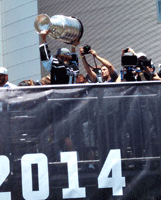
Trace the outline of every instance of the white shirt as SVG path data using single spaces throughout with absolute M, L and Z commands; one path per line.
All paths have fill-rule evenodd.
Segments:
M 17 86 L 13 84 L 8 81 L 4 84 L 4 86 L 3 87 L 16 88 Z

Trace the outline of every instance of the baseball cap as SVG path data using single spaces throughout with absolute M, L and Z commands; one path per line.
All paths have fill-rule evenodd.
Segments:
M 58 56 L 59 55 L 71 55 L 70 51 L 66 48 L 59 48 L 57 51 L 56 55 Z
M 142 53 L 144 52 L 138 52 L 140 53 L 136 53 L 137 58 L 141 58 L 142 57 L 147 58 L 146 54 Z
M 7 74 L 8 72 L 8 70 L 6 68 L 2 67 L 0 67 L 0 74 Z

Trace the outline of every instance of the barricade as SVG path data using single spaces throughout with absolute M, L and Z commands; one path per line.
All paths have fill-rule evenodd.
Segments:
M 0 200 L 43 199 L 51 200 L 68 199 L 86 199 L 90 200 L 111 199 L 156 199 L 161 197 L 161 177 L 160 173 L 161 137 L 161 82 L 138 82 L 133 83 L 85 84 L 76 85 L 42 86 L 20 87 L 16 89 L 0 89 L 0 128 L 1 132 L 0 143 Z

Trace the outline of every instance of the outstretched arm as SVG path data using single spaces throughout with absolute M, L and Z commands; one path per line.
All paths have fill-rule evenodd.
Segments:
M 107 66 L 107 67 L 109 70 L 110 75 L 113 75 L 111 74 L 115 73 L 115 69 L 111 63 L 107 60 L 99 56 L 98 55 L 95 50 L 91 49 L 90 52 L 94 57 L 102 63 L 102 65 Z
M 50 51 L 46 42 L 46 38 L 49 32 L 50 31 L 43 31 L 45 32 L 41 32 L 40 37 L 41 35 L 41 44 L 39 48 L 40 52 L 40 57 L 43 65 L 46 70 L 49 71 L 51 70 L 52 64 L 53 59 L 50 53 Z
M 78 49 L 80 50 L 80 54 L 82 58 L 82 60 L 84 67 L 92 82 L 95 82 L 96 80 L 96 74 L 92 69 L 92 68 L 88 63 L 85 57 L 85 55 L 83 55 L 83 48 L 81 47 Z
M 71 53 L 76 53 L 76 45 L 77 47 L 80 43 L 80 41 L 74 41 L 76 42 L 72 43 L 71 49 Z
M 48 34 L 50 31 L 51 30 L 45 30 L 47 31 L 42 31 L 40 34 L 42 42 L 41 43 L 41 44 L 46 43 L 47 43 L 46 40 L 46 38 Z

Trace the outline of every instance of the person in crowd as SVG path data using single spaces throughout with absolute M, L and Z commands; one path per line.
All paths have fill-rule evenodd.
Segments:
M 97 77 L 98 80 L 102 80 L 101 69 L 101 65 L 98 65 L 92 68 L 92 70 L 96 73 Z M 86 76 L 87 81 L 90 83 L 92 83 L 92 82 L 88 74 Z
M 158 80 L 160 79 L 158 75 L 157 74 L 156 72 L 155 74 L 155 67 L 152 61 L 150 59 L 149 61 L 149 65 L 148 63 L 145 67 L 144 65 L 144 69 L 140 72 L 138 74 L 137 80 L 143 81 L 150 80 Z M 148 59 L 146 55 L 144 53 L 140 52 L 138 53 L 136 53 L 136 55 L 139 63 L 139 61 L 141 61 L 146 62 Z
M 76 82 L 77 84 L 82 83 L 88 83 L 87 79 L 85 79 L 87 78 L 82 75 L 84 74 L 78 74 L 76 78 Z
M 5 87 L 16 88 L 16 85 L 13 84 L 8 81 L 8 70 L 4 67 L 0 67 L 0 87 Z
M 122 68 L 121 73 L 116 82 L 125 81 L 146 81 L 157 80 L 161 80 L 157 73 L 155 73 L 155 67 L 151 59 L 148 59 L 146 55 L 142 52 L 136 53 L 132 48 L 128 47 L 122 50 L 122 57 L 128 55 L 126 63 L 129 62 L 129 67 L 128 65 L 124 66 L 124 64 L 122 64 L 123 70 Z M 131 66 L 131 61 L 129 61 L 136 57 L 136 64 L 132 64 Z
M 50 85 L 51 83 L 51 78 L 50 74 L 42 78 L 41 79 L 40 81 L 41 85 Z
M 31 86 L 40 85 L 40 83 L 38 82 L 36 82 L 31 79 L 27 80 L 24 80 L 19 83 L 18 86 Z
M 46 31 L 40 34 L 40 35 L 42 39 L 42 43 L 40 46 L 40 54 L 41 60 L 43 65 L 47 71 L 50 71 L 51 79 L 51 84 L 72 84 L 76 82 L 76 77 L 79 72 L 78 59 L 78 57 L 76 53 L 75 48 L 79 43 L 77 41 L 72 44 L 71 51 L 71 53 L 69 49 L 65 48 L 59 48 L 55 56 L 52 56 L 50 53 L 46 39 L 47 35 L 49 32 L 50 31 Z
M 86 59 L 84 52 L 83 47 L 80 47 L 79 49 L 83 64 L 86 71 L 90 78 L 90 79 L 93 83 L 96 82 L 102 82 L 106 83 L 111 82 L 115 82 L 118 77 L 118 75 L 115 68 L 114 67 L 109 61 L 101 57 L 97 54 L 95 50 L 91 49 L 89 52 L 92 56 L 98 60 L 102 64 L 101 67 L 101 77 L 100 79 L 95 71 L 94 71 L 92 66 L 90 66 Z
M 61 151 L 74 151 L 74 149 L 75 151 L 73 142 L 69 136 L 65 137 L 60 140 L 60 142 Z
M 59 149 L 56 159 L 58 161 L 60 161 L 60 153 L 63 152 L 72 151 L 76 151 L 75 147 L 74 146 L 73 140 L 71 139 L 69 135 L 65 136 L 64 136 L 60 138 L 59 143 Z M 78 156 L 78 161 L 79 159 L 79 154 Z

